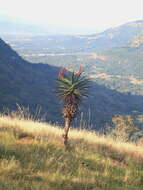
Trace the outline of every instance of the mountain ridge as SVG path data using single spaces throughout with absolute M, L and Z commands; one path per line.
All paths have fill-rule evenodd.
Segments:
M 1 42 L 4 46 L 8 48 L 9 55 L 7 57 L 6 48 L 5 50 L 5 54 L 1 54 L 0 61 L 0 73 L 1 71 L 0 80 L 1 87 L 0 96 L 0 100 L 1 108 L 6 107 L 12 110 L 16 108 L 16 104 L 29 107 L 33 114 L 39 105 L 42 109 L 42 115 L 47 114 L 46 120 L 55 123 L 63 124 L 63 119 L 61 116 L 61 105 L 59 101 L 54 92 L 55 86 L 56 88 L 55 80 L 58 75 L 59 68 L 45 64 L 34 64 L 24 60 L 14 51 L 7 45 L 3 42 Z M 79 122 L 82 122 L 82 126 L 86 127 L 90 127 L 98 129 L 102 128 L 108 124 L 112 122 L 112 118 L 116 115 L 123 114 L 133 114 L 135 110 L 141 112 L 143 105 L 143 100 L 142 96 L 120 93 L 115 90 L 105 87 L 94 82 L 91 91 L 92 93 L 89 99 L 87 99 L 85 103 L 81 105 L 80 112 L 77 119 L 73 125 L 76 126 L 80 125 Z M 0 53 L 3 47 L 0 47 Z M 13 55 L 15 56 L 13 60 Z M 12 51 L 11 54 L 9 51 Z
M 42 64 L 33 64 L 28 62 L 23 59 L 5 43 L 3 42 L 5 41 L 0 40 L 0 56 L 1 54 L 0 61 L 0 71 L 1 73 L 0 78 L 1 86 L 0 99 L 1 107 L 8 107 L 12 109 L 16 108 L 16 103 L 22 105 L 20 104 L 27 106 L 34 107 L 35 110 L 38 105 L 43 105 L 43 107 L 47 107 L 44 105 L 46 101 L 49 102 L 48 108 L 49 106 L 50 108 L 50 101 L 53 100 L 55 107 L 59 104 L 58 103 L 54 93 L 50 90 L 51 84 L 54 86 L 54 81 L 58 73 L 59 68 L 53 66 Z M 45 109 L 45 113 L 46 111 L 48 112 L 50 116 L 49 116 L 51 119 L 53 114 L 49 111 L 51 109 Z M 47 88 L 45 88 L 46 86 L 47 84 Z
M 45 55 L 51 53 L 56 53 L 54 54 L 63 53 L 78 53 L 85 52 L 83 53 L 94 52 L 100 52 L 107 49 L 117 47 L 126 47 L 131 40 L 137 36 L 143 33 L 143 22 L 141 19 L 140 21 L 136 21 L 127 23 L 113 28 L 108 29 L 103 32 L 97 33 L 98 34 L 84 35 L 48 35 L 48 33 L 43 34 L 45 35 L 40 34 L 26 35 L 2 35 L 4 40 L 9 41 L 9 44 L 13 46 L 14 49 L 20 53 L 20 55 L 26 54 L 34 54 L 39 53 Z

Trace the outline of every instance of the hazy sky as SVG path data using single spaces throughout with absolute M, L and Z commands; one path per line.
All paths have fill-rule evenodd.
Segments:
M 40 23 L 44 25 L 54 25 L 66 27 L 81 28 L 89 30 L 101 30 L 107 28 L 116 26 L 134 20 L 143 19 L 143 11 L 142 0 L 0 0 L 0 17 L 4 16 L 18 19 L 19 21 L 23 21 L 35 23 Z

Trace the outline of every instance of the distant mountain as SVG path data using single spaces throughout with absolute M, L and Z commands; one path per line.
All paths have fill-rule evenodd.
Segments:
M 101 33 L 97 34 L 88 35 L 84 36 L 78 36 L 78 38 L 82 38 L 82 39 L 86 40 L 87 44 L 89 44 L 89 48 L 92 49 L 96 48 L 94 49 L 96 50 L 105 49 L 115 47 L 119 47 L 123 46 L 129 42 L 132 38 L 142 33 L 143 33 L 143 20 L 137 20 L 139 21 L 130 22 L 117 27 L 112 28 L 108 29 Z
M 72 53 L 87 52 L 102 51 L 110 48 L 117 47 L 123 47 L 138 35 L 143 34 L 143 21 L 142 20 L 138 21 L 132 22 L 117 27 L 108 29 L 103 32 L 90 35 L 49 35 L 51 34 L 55 34 L 55 31 L 59 32 L 58 28 L 50 28 L 48 29 L 22 24 L 5 23 L 1 24 L 0 32 L 5 40 L 9 40 L 10 45 L 15 45 L 14 49 L 21 54 L 36 53 L 46 54 L 47 53 Z M 18 35 L 19 33 L 24 35 Z M 28 33 L 31 34 L 28 37 Z M 11 35 L 15 33 L 17 35 Z M 28 41 L 24 40 L 28 38 Z M 59 30 L 62 31 L 62 28 Z M 64 28 L 63 31 L 64 34 Z
M 128 47 L 133 48 L 139 48 L 143 47 L 143 33 L 142 33 L 138 35 L 134 37 L 134 38 L 129 41 L 128 46 Z
M 51 121 L 55 123 L 62 123 L 63 121 L 60 112 L 61 107 L 59 101 L 56 96 L 54 92 L 55 86 L 55 79 L 57 76 L 59 68 L 45 64 L 33 64 L 28 62 L 23 59 L 4 42 L 0 38 L 0 111 L 2 111 L 4 106 L 10 109 L 15 109 L 16 103 L 20 105 L 29 106 L 31 111 L 34 112 L 37 106 L 41 106 L 43 111 L 42 110 L 42 115 L 47 111 L 47 121 Z M 81 126 L 96 128 L 104 127 L 105 125 L 110 124 L 113 116 L 119 114 L 134 114 L 134 111 L 142 111 L 143 104 L 143 100 L 142 96 L 138 95 L 133 95 L 126 93 L 121 93 L 98 84 L 93 82 L 92 88 L 90 93 L 90 97 L 81 107 L 81 115 L 79 114 L 78 120 Z M 77 119 L 75 123 L 77 126 Z
M 55 85 L 54 81 L 57 75 L 59 68 L 43 64 L 32 64 L 24 60 L 4 42 L 0 38 L 0 95 L 0 107 L 2 112 L 2 107 L 7 107 L 11 109 L 15 109 L 16 103 L 25 106 L 29 106 L 32 111 L 36 110 L 36 106 L 41 106 L 43 111 L 47 113 L 47 117 L 51 120 L 49 121 L 56 120 L 57 114 L 59 109 L 59 105 L 57 99 L 53 90 Z M 53 107 L 54 104 L 54 109 Z
M 133 84 L 138 86 L 140 90 L 140 94 L 143 94 L 143 32 L 139 32 L 139 34 L 137 34 L 134 36 L 124 44 L 124 46 L 115 47 L 109 48 L 105 50 L 100 52 L 101 53 L 100 56 L 105 58 L 103 59 L 105 60 L 100 60 L 100 66 L 103 68 L 104 72 L 110 75 L 115 76 L 117 75 L 117 77 L 122 76 L 122 80 L 125 78 L 129 80 L 131 82 L 132 86 Z M 143 24 L 143 21 L 137 21 L 133 23 L 131 23 L 131 25 L 136 27 L 137 26 L 141 28 L 142 28 Z M 134 90 L 133 87 L 131 87 L 133 94 Z

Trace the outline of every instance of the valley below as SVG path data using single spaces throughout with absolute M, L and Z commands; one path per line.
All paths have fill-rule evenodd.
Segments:
M 143 189 L 143 101 L 143 21 L 135 21 L 105 31 L 97 34 L 85 35 L 80 35 L 18 34 L 15 29 L 13 34 L 5 34 L 4 28 L 0 40 L 0 152 L 0 190 L 92 190 L 139 190 Z M 69 134 L 65 135 L 66 127 L 66 120 L 70 115 L 74 120 L 69 127 Z M 73 95 L 79 98 L 77 102 L 73 99 Z M 61 99 L 56 93 L 58 88 Z M 78 101 L 84 96 L 83 102 Z M 66 105 L 65 96 L 69 102 Z M 62 80 L 61 86 L 57 88 Z M 63 110 L 62 97 L 64 105 Z
M 134 119 L 136 124 L 140 127 L 142 126 L 138 119 L 142 117 L 143 113 L 143 53 L 142 40 L 143 26 L 142 21 L 137 21 L 132 23 L 128 23 L 115 28 L 110 29 L 98 34 L 86 35 L 41 35 L 23 34 L 19 35 L 13 34 L 3 34 L 2 39 L 16 51 L 21 57 L 18 62 L 28 62 L 27 70 L 29 68 L 30 72 L 26 75 L 30 77 L 30 81 L 26 83 L 21 80 L 18 85 L 16 77 L 13 82 L 13 86 L 10 91 L 14 92 L 16 88 L 24 88 L 18 96 L 14 93 L 6 97 L 9 99 L 3 98 L 7 93 L 3 88 L 0 96 L 2 105 L 11 108 L 15 108 L 16 103 L 17 103 L 23 106 L 30 106 L 31 111 L 34 112 L 36 106 L 42 106 L 43 112 L 47 113 L 48 121 L 64 124 L 60 114 L 61 105 L 54 93 L 55 81 L 58 72 L 62 67 L 69 71 L 78 70 L 81 65 L 85 73 L 93 82 L 92 88 L 90 91 L 90 97 L 81 107 L 79 116 L 73 125 L 75 126 L 82 125 L 78 123 L 81 122 L 84 127 L 89 127 L 95 129 L 102 129 L 107 125 L 112 123 L 112 118 L 117 115 L 131 115 Z M 24 65 L 23 65 L 19 72 L 21 79 Z M 35 91 L 38 96 L 32 99 Z M 13 72 L 7 69 L 3 72 Z M 9 62 L 12 58 L 14 63 L 15 58 L 10 57 Z M 30 87 L 27 83 L 35 84 Z M 3 80 L 5 76 L 1 75 L 1 80 Z M 13 69 L 17 70 L 16 64 Z M 37 75 L 37 80 L 33 79 Z M 49 68 L 51 69 L 48 77 Z M 51 102 L 52 95 L 54 98 Z M 45 71 L 41 69 L 45 67 Z M 50 75 L 52 78 L 48 79 Z M 47 83 L 49 86 L 45 87 Z
M 77 42 L 73 41 L 77 38 L 77 41 L 82 38 L 75 36 L 20 36 L 9 35 L 3 36 L 7 43 L 14 49 L 26 60 L 30 62 L 37 63 L 42 63 L 60 67 L 64 67 L 68 70 L 73 69 L 77 69 L 81 65 L 83 66 L 84 70 L 97 84 L 101 84 L 116 90 L 120 92 L 127 93 L 142 95 L 143 93 L 143 76 L 142 67 L 143 55 L 142 57 L 143 49 L 139 48 L 128 47 L 128 44 L 124 47 L 118 47 L 110 48 L 103 50 L 100 47 L 97 51 L 97 48 L 92 48 L 89 52 L 89 49 L 84 45 L 83 47 L 83 42 Z M 88 44 L 90 42 L 85 42 Z

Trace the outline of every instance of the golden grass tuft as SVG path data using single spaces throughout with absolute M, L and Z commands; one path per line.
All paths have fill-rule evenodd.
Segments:
M 129 156 L 136 160 L 141 161 L 143 160 L 143 148 L 141 144 L 137 145 L 137 144 L 131 142 L 127 143 L 119 141 L 107 136 L 98 135 L 96 132 L 90 131 L 85 130 L 71 129 L 69 133 L 69 136 L 70 144 L 76 147 L 76 144 L 81 143 L 81 142 L 86 144 L 89 148 L 102 152 L 104 154 L 112 155 L 114 160 L 114 156 L 120 159 L 117 161 L 122 161 L 123 158 Z M 0 118 L 0 128 L 5 128 L 11 130 L 20 131 L 24 133 L 26 133 L 35 137 L 36 138 L 45 138 L 46 140 L 59 145 L 63 146 L 62 137 L 63 128 L 57 126 L 53 126 L 47 123 L 45 123 L 33 121 L 29 119 L 28 120 L 24 119 L 14 118 L 7 116 L 1 115 Z
M 143 149 L 141 145 L 137 145 L 133 143 L 127 143 L 112 139 L 111 137 L 98 135 L 96 132 L 84 130 L 71 129 L 69 133 L 69 139 L 70 147 L 69 151 L 65 151 L 62 139 L 62 129 L 57 126 L 53 126 L 49 124 L 31 120 L 20 117 L 7 116 L 1 115 L 0 118 L 0 190 L 23 190 L 27 189 L 32 190 L 43 190 L 47 189 L 54 190 L 58 190 L 62 189 L 67 190 L 78 190 L 82 189 L 87 190 L 119 190 L 123 189 L 130 190 L 138 190 L 143 189 L 143 182 L 142 178 L 143 174 Z

